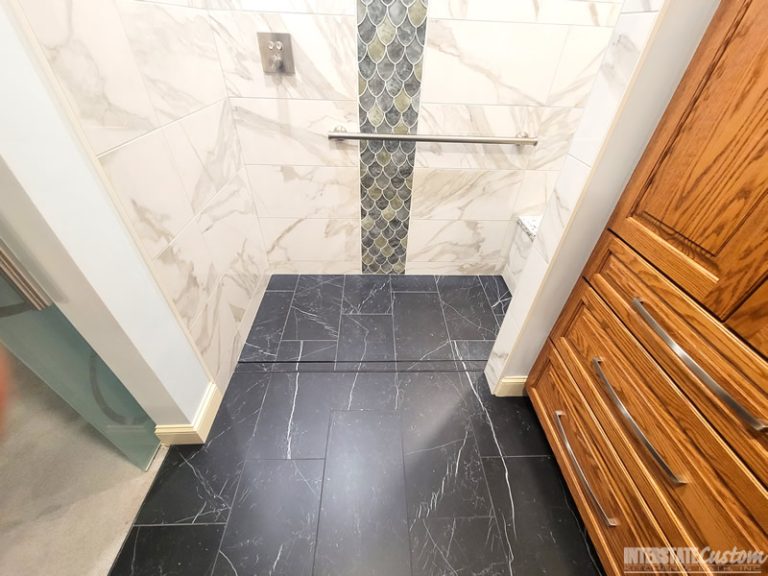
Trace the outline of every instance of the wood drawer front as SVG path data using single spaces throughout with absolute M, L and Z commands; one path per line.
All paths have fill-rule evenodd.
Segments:
M 623 574 L 623 547 L 649 546 L 654 547 L 668 546 L 667 540 L 605 435 L 576 389 L 555 350 L 551 346 L 529 379 L 528 391 L 571 492 L 577 504 L 606 570 L 610 574 Z M 583 481 L 578 474 L 574 460 L 578 463 L 584 475 Z M 572 451 L 572 455 L 567 451 L 566 442 Z M 607 518 L 616 524 L 609 526 Z
M 753 346 L 759 352 L 768 359 L 768 280 L 764 280 L 761 286 L 728 318 L 727 324 Z
M 584 396 L 613 442 L 622 459 L 655 513 L 669 506 L 685 532 L 684 539 L 690 538 L 698 546 L 724 550 L 734 546 L 745 549 L 763 549 L 766 543 L 766 535 L 760 527 L 768 525 L 768 493 L 682 393 L 625 328 L 589 285 L 582 281 L 555 329 L 553 339 L 569 370 L 581 387 Z M 646 439 L 647 445 L 633 433 L 627 418 L 616 405 L 593 362 L 596 357 L 608 383 Z M 672 474 L 683 480 L 685 484 L 675 485 Z M 665 463 L 670 473 L 662 470 Z
M 768 363 L 743 343 L 719 322 L 668 281 L 623 242 L 608 234 L 600 244 L 585 271 L 587 280 L 646 349 L 665 370 L 764 484 L 768 486 L 768 430 L 758 432 L 709 386 L 706 376 L 757 420 L 768 421 Z M 675 349 L 654 329 L 653 322 L 681 348 Z M 698 371 L 684 358 L 686 354 L 704 371 Z M 642 302 L 633 302 L 638 297 Z

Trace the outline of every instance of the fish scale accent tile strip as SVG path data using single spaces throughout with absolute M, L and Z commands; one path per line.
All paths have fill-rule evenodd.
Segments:
M 359 117 L 362 132 L 403 134 L 416 133 L 427 17 L 427 0 L 358 0 L 357 9 L 358 24 L 359 98 Z M 401 274 L 405 271 L 415 152 L 415 142 L 363 141 L 360 146 L 361 162 L 362 269 L 364 273 Z

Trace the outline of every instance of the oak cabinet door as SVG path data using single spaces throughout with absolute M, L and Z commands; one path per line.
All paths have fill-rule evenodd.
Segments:
M 768 11 L 757 2 L 734 2 L 732 10 L 741 12 L 736 19 L 713 21 L 711 30 L 698 52 L 711 52 L 711 58 L 694 58 L 634 174 L 609 226 L 665 274 L 721 319 L 725 320 L 768 272 Z

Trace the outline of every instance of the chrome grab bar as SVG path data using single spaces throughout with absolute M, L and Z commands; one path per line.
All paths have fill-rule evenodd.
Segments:
M 663 328 L 644 306 L 642 300 L 636 296 L 632 301 L 632 306 L 657 335 L 698 378 L 724 403 L 731 408 L 742 421 L 755 432 L 764 432 L 768 430 L 768 422 L 760 419 L 752 414 L 715 381 Z
M 591 501 L 592 501 L 602 517 L 603 522 L 609 527 L 616 527 L 619 523 L 617 520 L 609 516 L 597 498 L 573 450 L 561 421 L 561 417 L 565 416 L 565 412 L 557 409 L 554 413 L 554 419 L 559 434 L 577 475 L 581 483 L 584 487 Z
M 600 365 L 601 361 L 599 358 L 593 358 L 592 362 L 594 369 L 602 383 L 604 389 L 629 426 L 635 437 L 640 441 L 663 471 L 673 485 L 677 486 L 686 484 L 686 481 L 674 473 L 661 455 L 653 445 L 639 426 L 617 394 L 607 378 Z
M 342 126 L 338 126 L 327 135 L 329 140 L 365 140 L 403 141 L 420 142 L 455 143 L 488 144 L 505 145 L 534 146 L 538 145 L 538 139 L 530 137 L 525 133 L 515 137 L 472 136 L 431 135 L 417 134 L 395 134 L 348 132 Z

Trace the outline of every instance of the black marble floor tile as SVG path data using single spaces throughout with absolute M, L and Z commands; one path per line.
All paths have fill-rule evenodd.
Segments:
M 512 296 L 502 276 L 478 276 L 494 314 L 503 316 L 507 311 L 508 306 Z
M 293 294 L 292 292 L 265 292 L 253 325 L 246 340 L 240 359 L 241 362 L 255 362 L 270 361 L 275 359 L 283 333 Z
M 306 372 L 333 371 L 336 357 L 338 341 L 334 340 L 311 340 L 303 341 L 283 340 L 280 344 L 277 356 L 278 363 L 272 367 L 273 371 L 301 371 Z
M 491 516 L 493 512 L 484 476 L 481 460 L 470 427 L 466 427 L 463 438 L 430 447 L 405 452 L 405 467 L 409 518 L 441 518 Z
M 514 573 L 530 575 L 596 576 L 602 573 L 598 562 L 567 492 L 555 460 L 551 457 L 515 457 L 511 458 L 487 458 L 483 460 L 486 475 L 502 535 L 502 540 Z
M 354 374 L 347 406 L 347 410 L 398 410 L 402 399 L 402 393 L 394 372 L 359 372 Z
M 435 293 L 397 293 L 393 294 L 394 308 L 394 321 L 396 358 L 399 362 L 429 360 L 452 360 L 453 356 L 445 323 L 443 319 L 439 296 Z
M 287 291 L 294 292 L 299 276 L 297 275 L 276 274 L 271 276 L 270 280 L 267 287 L 266 291 Z
M 511 576 L 495 518 L 434 518 L 410 520 L 411 554 L 412 576 L 444 576 L 448 575 L 467 576 Z M 514 573 L 520 576 L 528 576 L 523 573 Z M 551 576 L 558 576 L 556 572 Z
M 391 314 L 391 299 L 390 276 L 380 275 L 347 275 L 344 281 L 344 292 L 342 310 L 343 314 Z
M 437 292 L 437 289 L 435 276 L 429 275 L 393 275 L 391 278 L 391 287 L 393 292 Z
M 440 276 L 437 282 L 440 297 L 443 307 L 448 332 L 452 340 L 495 340 L 498 327 L 492 310 L 479 279 L 475 276 Z
M 246 463 L 218 556 L 214 576 L 249 574 L 311 576 L 312 571 L 324 462 L 320 460 L 253 460 Z
M 395 359 L 393 327 L 393 319 L 391 315 L 342 315 L 339 339 L 337 360 L 341 362 L 366 361 L 391 361 Z
M 408 526 L 406 518 L 405 492 L 400 434 L 400 417 L 396 412 L 354 411 L 350 412 L 334 412 L 331 426 L 321 506 L 315 569 L 315 576 L 411 576 Z
M 145 526 L 132 528 L 110 572 L 110 576 L 208 576 L 215 561 L 218 548 L 225 526 L 208 524 L 195 526 Z
M 331 410 L 344 409 L 348 406 L 355 373 L 336 373 L 314 372 L 286 373 L 272 373 L 260 420 L 259 421 L 248 458 L 275 459 L 324 458 Z
M 487 361 L 489 357 L 494 344 L 494 340 L 454 340 L 452 342 L 454 353 L 456 360 L 472 361 L 481 360 Z
M 251 442 L 267 388 L 269 374 L 250 372 L 235 372 L 205 444 L 201 446 L 185 445 L 171 447 L 148 493 L 136 519 L 136 524 L 180 524 L 225 522 L 230 511 L 240 473 Z
M 464 374 L 461 382 L 464 387 L 463 395 L 466 401 L 481 456 L 514 456 L 551 455 L 550 447 L 529 399 L 525 397 L 497 397 L 492 395 L 485 376 L 480 372 Z
M 296 288 L 283 335 L 284 340 L 332 340 L 338 337 L 344 277 L 329 275 L 301 275 L 298 280 Z

